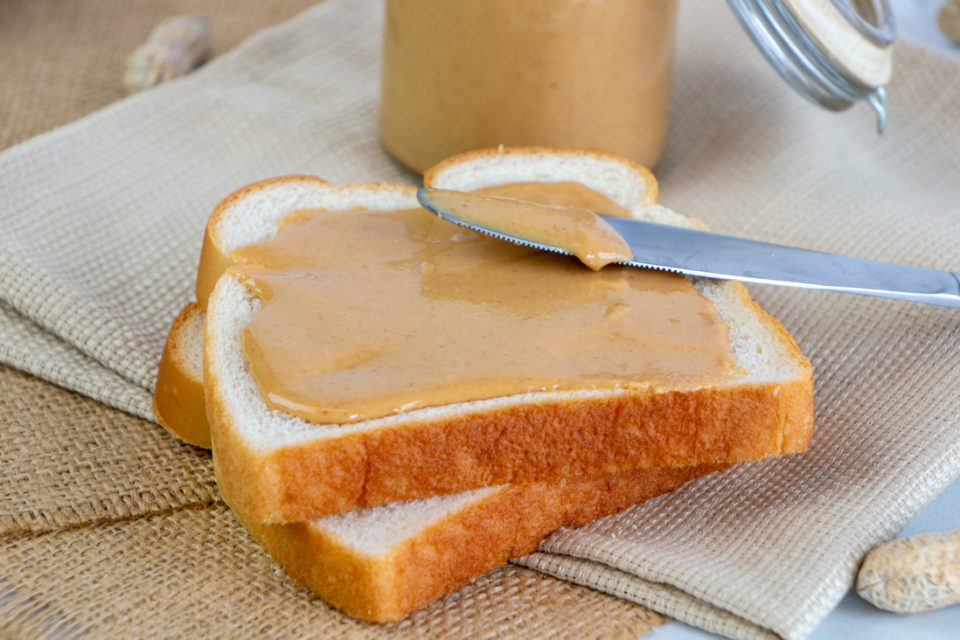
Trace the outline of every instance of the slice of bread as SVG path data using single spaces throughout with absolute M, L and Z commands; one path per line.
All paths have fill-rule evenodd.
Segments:
M 262 524 L 251 518 L 224 493 L 236 516 L 258 542 L 297 580 L 334 606 L 355 617 L 376 622 L 396 621 L 411 611 L 511 559 L 534 551 L 541 539 L 559 527 L 576 527 L 674 489 L 691 479 L 719 469 L 721 465 L 698 465 L 678 468 L 634 470 L 590 480 L 568 480 L 483 488 L 463 493 L 378 506 L 291 524 Z
M 313 424 L 268 408 L 247 369 L 239 334 L 261 303 L 229 270 L 217 283 L 209 301 L 204 344 L 204 381 L 218 483 L 236 506 L 256 523 L 300 522 L 319 515 L 489 486 L 595 476 L 636 468 L 675 467 L 705 463 L 730 463 L 803 450 L 812 434 L 812 375 L 810 365 L 783 327 L 754 304 L 740 283 L 702 280 L 694 284 L 714 304 L 727 327 L 738 370 L 718 385 L 648 386 L 640 389 L 533 393 L 433 407 L 347 425 Z M 425 174 L 428 187 L 468 190 L 505 182 L 577 180 L 632 210 L 636 216 L 670 224 L 697 224 L 650 202 L 654 188 L 649 172 L 617 157 L 599 152 L 522 149 L 470 153 L 447 161 Z M 399 185 L 368 184 L 333 187 L 320 180 L 301 176 L 261 182 L 229 196 L 210 216 L 203 257 L 215 256 L 219 270 L 233 249 L 271 237 L 287 213 L 307 207 L 341 210 L 415 207 L 413 189 Z
M 209 449 L 211 445 L 210 432 L 206 418 L 202 371 L 202 344 L 205 315 L 197 303 L 191 302 L 184 307 L 173 322 L 162 354 L 152 403 L 154 414 L 158 422 L 171 433 L 190 444 Z
M 469 492 L 378 506 L 291 524 L 261 524 L 245 513 L 227 491 L 220 491 L 240 521 L 292 577 L 335 606 L 356 617 L 377 622 L 392 621 L 514 557 L 532 552 L 543 537 L 560 526 L 575 527 L 674 489 L 689 480 L 721 468 L 710 464 L 677 468 L 630 471 L 594 479 L 580 479 L 476 489 Z M 169 335 L 161 367 L 165 385 L 158 382 L 155 406 L 165 412 L 165 427 L 178 436 L 201 443 L 210 439 L 203 407 L 202 340 L 204 314 L 194 302 L 183 308 Z

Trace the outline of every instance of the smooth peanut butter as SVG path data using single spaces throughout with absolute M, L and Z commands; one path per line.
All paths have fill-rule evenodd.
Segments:
M 443 159 L 465 151 L 497 146 L 542 145 L 556 147 L 587 147 L 616 152 L 648 166 L 655 166 L 664 148 L 667 125 L 677 0 L 386 0 L 379 133 L 387 150 L 408 167 L 421 172 Z
M 617 231 L 595 213 L 579 207 L 545 205 L 518 199 L 438 189 L 423 189 L 421 202 L 453 215 L 462 220 L 485 229 L 506 234 L 513 237 L 559 249 L 576 257 L 591 269 L 598 270 L 612 263 L 632 260 L 633 255 L 630 248 Z
M 625 388 L 662 384 L 705 384 L 728 373 L 734 366 L 726 331 L 712 303 L 700 295 L 684 277 L 616 265 L 594 273 L 569 257 L 521 247 L 472 232 L 418 209 L 401 211 L 305 211 L 290 215 L 274 239 L 234 251 L 238 271 L 264 304 L 242 332 L 243 349 L 253 376 L 269 406 L 314 422 L 347 423 L 432 406 L 540 391 Z M 556 202 L 558 191 L 565 191 L 563 202 L 615 214 L 623 211 L 587 187 L 539 183 L 521 188 L 527 198 Z M 516 194 L 517 186 L 484 190 L 490 195 Z

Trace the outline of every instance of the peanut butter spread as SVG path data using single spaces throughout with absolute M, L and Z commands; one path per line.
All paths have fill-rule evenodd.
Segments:
M 302 211 L 288 217 L 274 239 L 233 252 L 238 271 L 264 304 L 242 332 L 243 349 L 252 374 L 269 406 L 318 423 L 348 423 L 421 408 L 539 391 L 632 388 L 658 384 L 707 383 L 728 373 L 733 365 L 726 329 L 712 304 L 679 275 L 617 266 L 591 272 L 569 257 L 521 247 L 472 232 L 418 209 L 401 211 Z M 614 203 L 581 185 L 538 183 L 483 190 L 488 194 L 525 197 L 613 213 L 624 213 Z
M 633 256 L 630 248 L 617 231 L 595 213 L 584 208 L 565 206 L 547 206 L 525 200 L 438 189 L 423 189 L 423 201 L 472 224 L 524 240 L 557 248 L 575 256 L 591 269 L 598 270 L 614 262 L 631 260 Z

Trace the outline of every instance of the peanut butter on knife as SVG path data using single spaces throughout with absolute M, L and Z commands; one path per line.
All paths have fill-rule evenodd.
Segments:
M 631 260 L 634 254 L 619 233 L 598 215 L 585 208 L 566 205 L 544 204 L 523 200 L 523 189 L 514 189 L 511 197 L 496 196 L 437 189 L 424 188 L 420 192 L 436 207 L 465 221 L 482 228 L 502 232 L 527 241 L 556 247 L 575 256 L 590 269 L 598 270 L 612 263 Z

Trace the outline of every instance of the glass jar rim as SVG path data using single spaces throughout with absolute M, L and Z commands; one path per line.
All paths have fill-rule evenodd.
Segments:
M 884 86 L 889 77 L 890 57 L 896 34 L 896 26 L 887 0 L 727 0 L 730 6 L 753 41 L 774 68 L 791 87 L 807 99 L 825 108 L 836 111 L 843 110 L 862 100 L 867 102 L 876 114 L 878 132 L 882 133 L 886 123 L 886 92 Z

